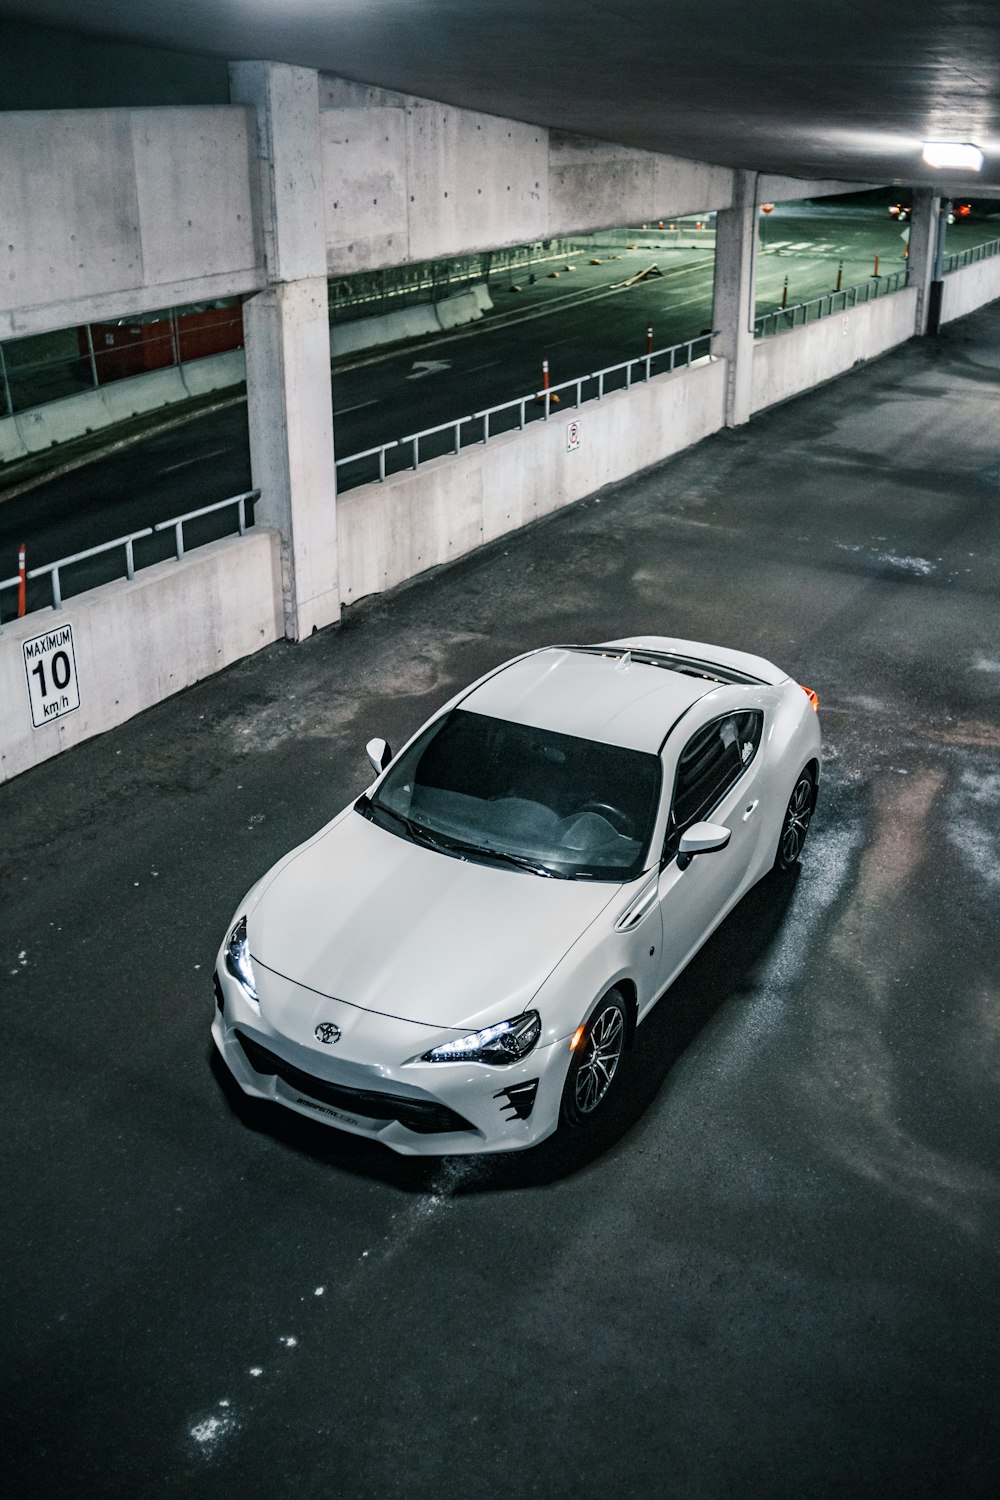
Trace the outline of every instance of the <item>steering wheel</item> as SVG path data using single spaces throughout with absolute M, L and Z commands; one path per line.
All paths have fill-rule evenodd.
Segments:
M 581 813 L 594 813 L 604 818 L 619 836 L 631 837 L 631 819 L 621 810 L 606 802 L 590 800 L 580 809 Z

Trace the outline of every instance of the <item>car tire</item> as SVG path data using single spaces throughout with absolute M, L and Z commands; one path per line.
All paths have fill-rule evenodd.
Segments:
M 789 799 L 783 819 L 773 868 L 779 871 L 788 871 L 799 861 L 809 828 L 816 801 L 816 783 L 812 771 L 807 767 L 800 772 Z
M 581 1028 L 582 1035 L 572 1055 L 562 1097 L 561 1120 L 564 1125 L 575 1127 L 583 1126 L 604 1108 L 609 1097 L 614 1093 L 623 1070 L 623 1060 L 628 1034 L 628 1013 L 625 998 L 617 988 L 612 988 L 603 996 Z

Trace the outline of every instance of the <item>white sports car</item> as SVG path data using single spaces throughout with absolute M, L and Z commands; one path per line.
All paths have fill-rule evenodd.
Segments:
M 269 871 L 241 902 L 218 956 L 213 1037 L 242 1090 L 408 1154 L 448 1155 L 529 1147 L 562 1127 L 578 1127 L 599 1111 L 624 1073 L 621 1063 L 637 1026 L 743 894 L 773 867 L 789 868 L 799 857 L 815 804 L 821 764 L 816 697 L 766 660 L 733 650 L 659 636 L 536 650 L 499 667 L 454 697 L 394 756 L 380 739 L 367 746 L 377 778 L 360 797 Z

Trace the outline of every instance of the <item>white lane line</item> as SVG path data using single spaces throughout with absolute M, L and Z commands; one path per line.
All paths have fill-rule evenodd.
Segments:
M 466 369 L 463 373 L 465 374 L 477 372 L 488 368 L 495 367 L 503 362 L 497 359 Z
M 157 472 L 164 474 L 178 470 L 196 463 L 200 463 L 229 451 L 228 447 L 224 447 L 205 454 L 199 455 L 162 468 Z
M 352 412 L 378 404 L 378 397 L 346 408 L 340 407 L 335 408 L 334 412 L 334 416 L 342 416 Z

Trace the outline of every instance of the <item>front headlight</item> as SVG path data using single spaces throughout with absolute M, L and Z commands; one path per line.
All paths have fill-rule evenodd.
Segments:
M 494 1064 L 509 1064 L 519 1061 L 529 1053 L 537 1042 L 541 1032 L 540 1018 L 537 1012 L 529 1011 L 520 1016 L 497 1024 L 434 1048 L 423 1055 L 421 1060 L 431 1062 L 452 1062 L 473 1061 Z
M 247 994 L 253 1001 L 258 1002 L 258 995 L 255 987 L 253 970 L 249 950 L 246 916 L 241 916 L 232 930 L 227 941 L 225 953 L 225 961 L 227 969 L 238 981 Z

